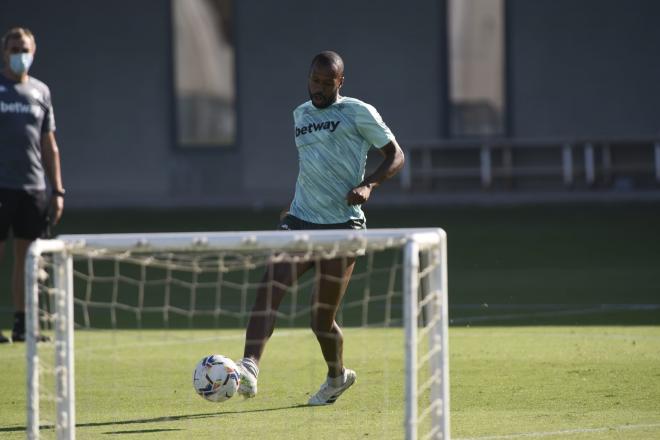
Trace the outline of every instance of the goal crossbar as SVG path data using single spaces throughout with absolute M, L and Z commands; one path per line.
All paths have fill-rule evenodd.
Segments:
M 412 228 L 408 229 L 340 230 L 314 230 L 312 241 L 310 231 L 197 232 L 193 233 L 149 233 L 70 235 L 58 236 L 66 248 L 74 252 L 78 248 L 115 250 L 117 249 L 146 251 L 155 246 L 160 250 L 191 250 L 208 249 L 241 250 L 276 249 L 303 251 L 310 248 L 331 248 L 340 246 L 344 248 L 359 247 L 366 244 L 372 247 L 393 247 L 410 240 L 415 241 L 419 246 L 438 245 L 447 237 L 442 229 L 432 228 Z

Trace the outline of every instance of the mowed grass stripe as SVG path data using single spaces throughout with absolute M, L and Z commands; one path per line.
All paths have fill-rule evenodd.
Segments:
M 531 432 L 502 435 L 489 436 L 465 438 L 458 438 L 454 440 L 512 440 L 528 438 L 535 438 L 554 437 L 581 434 L 604 433 L 615 431 L 628 431 L 632 430 L 653 431 L 660 428 L 660 423 L 654 424 L 630 425 L 624 425 L 611 427 L 591 428 L 552 431 L 550 432 Z
M 326 371 L 317 343 L 309 329 L 277 329 L 263 359 L 258 398 L 246 401 L 236 398 L 222 404 L 206 403 L 193 392 L 191 384 L 192 369 L 201 356 L 216 352 L 236 358 L 242 353 L 243 330 L 78 332 L 76 368 L 78 438 L 104 438 L 112 435 L 175 439 L 207 435 L 249 439 L 403 439 L 403 343 L 401 329 L 345 329 L 345 363 L 358 372 L 358 383 L 333 406 L 320 408 L 304 407 L 310 393 L 317 391 Z M 494 438 L 526 434 L 563 439 L 660 439 L 660 369 L 660 327 L 481 327 L 450 329 L 452 434 L 457 438 Z M 23 345 L 0 346 L 0 390 L 0 438 L 24 438 L 25 414 L 24 362 L 15 355 L 23 353 Z

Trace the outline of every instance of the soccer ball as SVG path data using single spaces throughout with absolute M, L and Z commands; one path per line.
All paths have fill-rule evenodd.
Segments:
M 196 366 L 193 375 L 193 386 L 196 392 L 205 399 L 212 402 L 222 402 L 227 400 L 235 394 L 239 386 L 240 381 L 237 366 L 232 360 L 222 355 L 214 354 L 203 358 Z

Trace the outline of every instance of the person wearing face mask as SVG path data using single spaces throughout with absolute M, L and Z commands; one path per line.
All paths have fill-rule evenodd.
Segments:
M 56 224 L 62 215 L 65 191 L 62 184 L 59 151 L 55 137 L 55 123 L 49 88 L 42 82 L 27 74 L 33 62 L 36 48 L 35 37 L 29 29 L 17 27 L 6 32 L 1 41 L 3 66 L 0 76 L 0 260 L 4 257 L 6 241 L 12 231 L 14 263 L 11 285 L 13 304 L 15 312 L 11 340 L 0 332 L 0 343 L 25 341 L 24 268 L 27 249 L 33 241 L 45 234 L 50 223 Z

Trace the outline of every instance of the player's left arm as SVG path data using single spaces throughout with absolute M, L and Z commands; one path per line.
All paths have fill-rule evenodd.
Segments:
M 55 136 L 53 131 L 49 131 L 42 134 L 41 139 L 42 161 L 46 175 L 51 184 L 54 194 L 51 200 L 51 212 L 53 224 L 57 224 L 62 216 L 64 202 L 63 197 L 64 192 L 61 175 L 60 155 Z
M 369 198 L 373 189 L 377 187 L 383 182 L 392 177 L 400 171 L 404 164 L 405 159 L 403 151 L 394 138 L 392 140 L 377 151 L 385 158 L 374 172 L 368 176 L 356 187 L 350 190 L 346 197 L 348 205 L 356 205 L 365 203 Z

